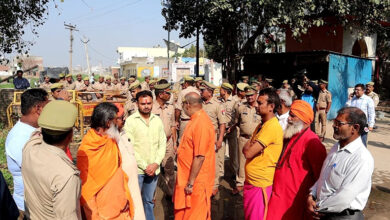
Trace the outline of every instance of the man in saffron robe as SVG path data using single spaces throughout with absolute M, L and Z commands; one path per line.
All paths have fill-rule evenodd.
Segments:
M 133 203 L 128 186 L 128 178 L 121 166 L 121 155 L 117 145 L 121 136 L 115 124 L 117 117 L 118 108 L 113 103 L 101 103 L 95 107 L 91 120 L 91 128 L 84 137 L 77 153 L 77 165 L 81 173 L 80 176 L 82 181 L 81 200 L 81 205 L 87 219 L 132 219 L 134 215 L 134 208 Z
M 182 108 L 186 114 L 190 116 L 190 120 L 186 126 L 178 149 L 178 153 L 177 166 L 178 166 L 176 183 L 173 198 L 174 200 L 175 220 L 184 220 L 188 219 L 195 220 L 211 220 L 211 203 L 210 199 L 214 183 L 215 171 L 215 132 L 214 127 L 208 115 L 202 108 L 202 100 L 199 94 L 191 92 L 185 96 L 182 104 Z
M 316 134 L 309 128 L 314 118 L 314 114 L 310 104 L 302 100 L 297 100 L 292 103 L 289 115 L 287 128 L 284 133 L 284 145 L 283 152 L 278 163 L 275 173 L 272 195 L 270 200 L 267 218 L 268 220 L 295 219 L 311 219 L 310 215 L 306 211 L 306 201 L 310 188 L 316 181 L 320 174 L 323 162 L 326 157 L 326 150 Z
M 243 153 L 246 159 L 245 170 L 245 178 L 243 194 L 244 215 L 246 220 L 263 220 L 267 215 L 268 202 L 271 195 L 275 168 L 281 153 L 283 145 L 283 131 L 275 115 L 280 103 L 279 97 L 274 90 L 270 88 L 265 89 L 261 90 L 257 99 L 258 106 L 256 108 L 262 119 L 262 121 L 257 127 L 253 133 L 252 137 L 245 145 L 243 149 Z

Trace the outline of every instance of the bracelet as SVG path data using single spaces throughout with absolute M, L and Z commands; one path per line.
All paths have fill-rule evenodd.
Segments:
M 191 184 L 187 183 L 187 187 L 190 188 L 194 187 L 193 186 L 193 184 Z

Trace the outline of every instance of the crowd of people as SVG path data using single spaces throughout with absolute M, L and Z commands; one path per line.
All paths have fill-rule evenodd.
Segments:
M 245 219 L 364 219 L 362 212 L 370 194 L 374 161 L 367 147 L 367 133 L 375 127 L 375 106 L 379 99 L 373 91 L 373 83 L 357 84 L 344 107 L 339 110 L 333 122 L 333 136 L 338 142 L 327 152 L 323 143 L 326 133 L 327 114 L 332 105 L 332 95 L 327 89 L 327 80 L 313 81 L 304 76 L 302 85 L 296 79 L 284 80 L 279 90 L 273 87 L 273 80 L 259 76 L 250 80 L 246 75 L 235 86 L 225 81 L 219 87 L 198 77 L 185 76 L 173 85 L 166 80 L 146 77 L 142 83 L 132 75 L 129 79 L 99 76 L 98 81 L 91 84 L 90 79 L 78 74 L 74 83 L 72 74 L 62 74 L 58 82 L 51 84 L 47 76 L 39 89 L 27 89 L 21 96 L 21 118 L 10 131 L 5 142 L 8 167 L 13 176 L 14 190 L 12 198 L 7 188 L 2 186 L 0 216 L 11 219 L 154 219 L 155 193 L 159 180 L 166 197 L 172 201 L 175 219 L 211 219 L 211 201 L 218 193 L 222 179 L 231 178 L 235 185 L 231 195 L 243 195 L 243 207 Z M 69 100 L 68 90 L 78 90 L 80 100 L 100 102 L 94 109 L 90 120 L 91 124 L 78 149 L 75 161 L 70 153 L 69 145 L 72 141 L 78 109 Z

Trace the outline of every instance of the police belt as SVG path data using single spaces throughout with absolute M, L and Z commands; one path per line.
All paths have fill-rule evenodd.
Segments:
M 191 118 L 186 119 L 184 118 L 180 118 L 181 121 L 189 121 L 190 119 Z

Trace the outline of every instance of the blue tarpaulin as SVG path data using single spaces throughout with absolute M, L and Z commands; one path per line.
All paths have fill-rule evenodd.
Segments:
M 329 54 L 328 86 L 328 90 L 332 93 L 332 105 L 328 115 L 328 120 L 333 119 L 337 116 L 337 111 L 343 107 L 344 107 L 346 102 L 348 98 L 348 88 L 353 88 L 355 85 L 360 83 L 365 84 L 371 80 L 372 70 L 372 60 L 345 56 L 334 54 Z

